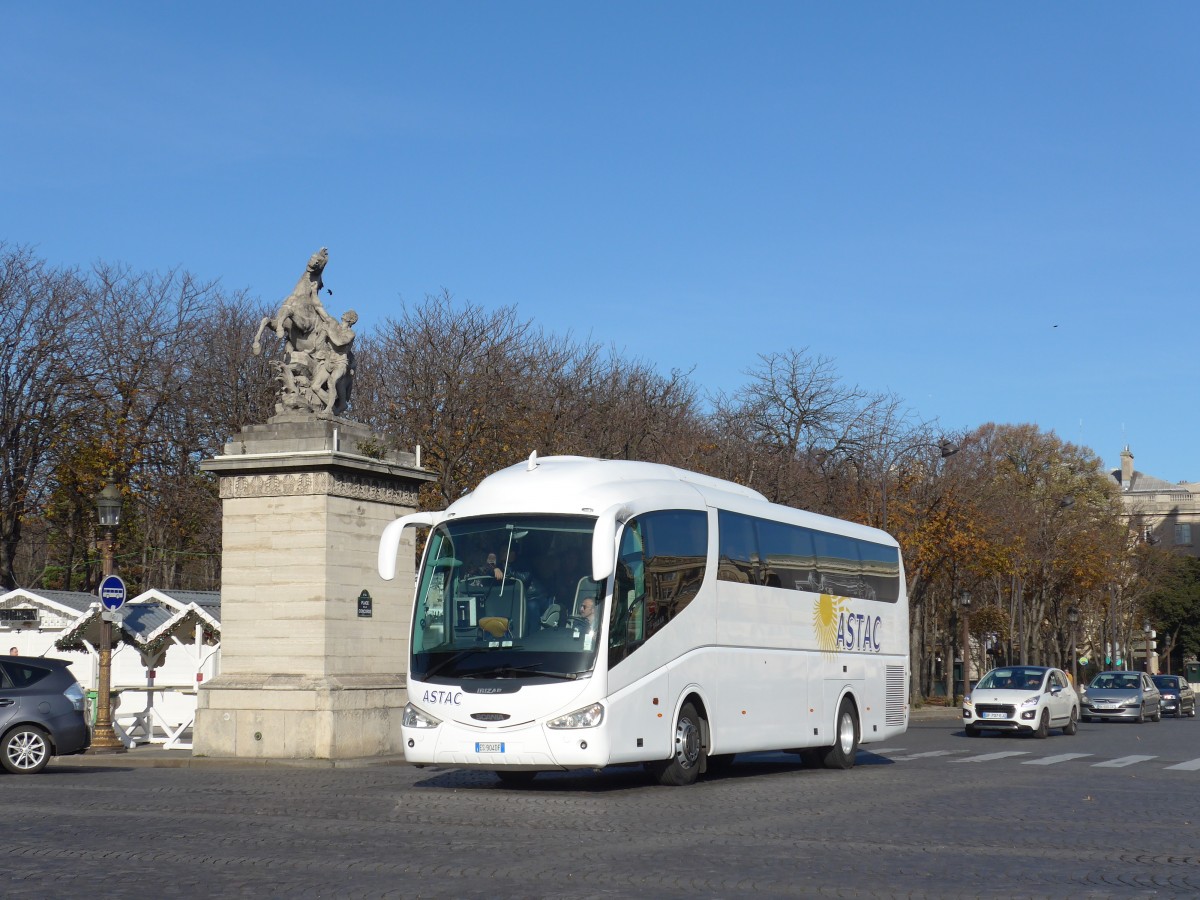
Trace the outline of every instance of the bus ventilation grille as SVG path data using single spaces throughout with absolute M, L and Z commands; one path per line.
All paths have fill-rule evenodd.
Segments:
M 903 666 L 886 666 L 886 700 L 885 723 L 889 726 L 903 726 L 905 722 L 905 701 L 906 697 L 905 680 L 905 671 Z

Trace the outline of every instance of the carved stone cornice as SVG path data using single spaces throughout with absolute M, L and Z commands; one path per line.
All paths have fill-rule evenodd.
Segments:
M 255 474 L 221 475 L 219 479 L 219 495 L 221 499 L 320 495 L 372 501 L 391 505 L 415 508 L 418 500 L 417 492 L 418 482 L 403 483 L 396 480 L 346 472 L 325 470 L 321 471 L 265 473 Z

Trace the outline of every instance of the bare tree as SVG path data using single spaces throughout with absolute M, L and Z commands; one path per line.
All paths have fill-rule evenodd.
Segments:
M 378 335 L 359 343 L 355 409 L 358 416 L 402 448 L 423 445 L 423 462 L 438 474 L 438 500 L 428 496 L 425 502 L 444 505 L 475 486 L 483 476 L 528 454 L 520 428 L 527 415 L 521 385 L 539 374 L 540 335 L 529 322 L 520 320 L 513 306 L 489 312 L 474 304 L 458 304 L 445 291 L 413 307 L 404 306 L 398 319 L 387 319 Z
M 25 519 L 37 510 L 50 489 L 49 476 L 57 452 L 73 438 L 72 424 L 79 421 L 83 397 L 80 364 L 86 349 L 79 337 L 83 312 L 80 303 L 81 286 L 75 273 L 50 269 L 28 249 L 0 244 L 0 586 L 9 589 L 17 586 L 15 564 Z

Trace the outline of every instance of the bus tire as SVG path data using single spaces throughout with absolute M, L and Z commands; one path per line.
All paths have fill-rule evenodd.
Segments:
M 685 786 L 694 783 L 697 779 L 705 758 L 702 720 L 692 703 L 686 702 L 680 710 L 673 741 L 673 754 L 669 759 L 651 764 L 650 769 L 660 784 L 668 786 Z
M 826 768 L 837 769 L 848 769 L 854 766 L 859 739 L 858 720 L 853 703 L 845 697 L 840 703 L 835 726 L 835 743 L 831 746 L 822 749 L 822 763 Z

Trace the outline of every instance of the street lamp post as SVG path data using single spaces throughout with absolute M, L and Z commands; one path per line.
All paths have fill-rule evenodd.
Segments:
M 962 620 L 962 648 L 961 652 L 962 662 L 963 697 L 970 695 L 970 649 L 969 626 L 969 610 L 971 602 L 971 592 L 963 591 L 959 599 L 960 613 Z
M 1076 650 L 1076 631 L 1079 618 L 1079 610 L 1074 606 L 1070 606 L 1067 610 L 1067 619 L 1069 626 L 1069 640 L 1071 667 L 1071 676 L 1073 684 L 1078 691 L 1077 653 Z
M 123 753 L 126 748 L 117 735 L 113 726 L 111 704 L 111 659 L 112 625 L 101 602 L 100 644 L 99 649 L 99 668 L 96 721 L 93 730 L 90 752 L 101 753 Z M 121 495 L 116 485 L 110 481 L 95 499 L 99 524 L 105 535 L 101 545 L 103 579 L 113 574 L 113 543 L 115 530 L 120 521 Z
M 1153 674 L 1154 670 L 1151 663 L 1151 637 L 1153 630 L 1149 620 L 1144 620 L 1143 631 L 1145 643 L 1145 671 L 1149 674 Z

